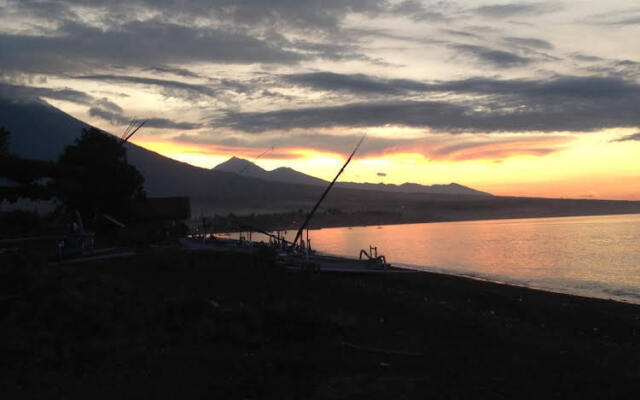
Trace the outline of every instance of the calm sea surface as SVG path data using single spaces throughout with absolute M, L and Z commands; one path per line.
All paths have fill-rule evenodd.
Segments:
M 330 228 L 310 231 L 311 246 L 320 252 L 353 257 L 357 257 L 361 249 L 374 245 L 393 264 L 443 273 L 468 276 L 560 292 L 640 303 L 640 215 L 617 215 L 611 216 L 567 217 L 536 219 L 521 219 L 462 222 L 431 223 L 343 228 Z M 293 236 L 296 232 L 288 232 L 288 236 Z

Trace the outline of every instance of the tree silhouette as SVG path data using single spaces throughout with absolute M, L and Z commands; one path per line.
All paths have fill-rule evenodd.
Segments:
M 9 131 L 7 131 L 4 127 L 0 127 L 0 157 L 7 156 L 9 153 Z
M 0 127 L 0 177 L 9 179 L 13 183 L 7 187 L 4 186 L 0 187 L 0 200 L 7 200 L 14 202 L 21 198 L 28 198 L 34 200 L 50 200 L 54 195 L 51 185 L 47 182 L 43 183 L 38 181 L 41 178 L 52 178 L 56 173 L 56 166 L 54 162 L 29 159 L 18 156 L 14 154 L 10 154 L 8 147 L 10 132 L 2 127 Z
M 89 225 L 97 217 L 104 213 L 119 217 L 126 217 L 132 201 L 146 198 L 143 186 L 144 178 L 135 167 L 128 164 L 126 154 L 126 149 L 119 139 L 92 127 L 83 130 L 81 137 L 76 140 L 74 144 L 67 147 L 59 159 L 56 181 L 57 196 L 71 209 L 78 210 Z

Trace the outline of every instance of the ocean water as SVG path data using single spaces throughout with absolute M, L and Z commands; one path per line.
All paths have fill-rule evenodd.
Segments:
M 626 215 L 494 220 L 464 222 L 427 223 L 343 228 L 329 228 L 309 231 L 312 247 L 320 252 L 357 258 L 360 249 L 368 250 L 370 245 L 377 246 L 380 254 L 384 254 L 390 263 L 435 272 L 465 276 L 564 293 L 631 302 L 640 304 L 640 215 Z M 295 232 L 287 232 L 288 237 L 294 236 Z

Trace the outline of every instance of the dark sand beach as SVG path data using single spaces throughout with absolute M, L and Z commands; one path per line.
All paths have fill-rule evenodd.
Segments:
M 101 260 L 70 265 L 49 265 L 25 255 L 4 255 L 0 261 L 0 388 L 4 398 L 75 398 L 168 399 L 172 398 L 375 399 L 433 398 L 438 399 L 490 398 L 634 398 L 640 388 L 640 306 L 544 292 L 430 273 L 375 275 L 290 272 L 273 266 L 268 256 L 216 253 L 192 253 L 176 248 L 143 250 L 136 257 Z

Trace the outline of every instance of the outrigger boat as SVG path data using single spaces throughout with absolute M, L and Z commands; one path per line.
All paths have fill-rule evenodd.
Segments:
M 203 233 L 200 239 L 193 238 L 182 240 L 183 245 L 193 250 L 208 250 L 250 252 L 261 247 L 266 247 L 277 251 L 276 263 L 292 270 L 301 270 L 335 272 L 370 273 L 405 272 L 414 272 L 410 270 L 391 266 L 383 255 L 378 255 L 378 247 L 369 246 L 369 251 L 362 249 L 359 254 L 359 258 L 355 259 L 319 254 L 311 248 L 308 225 L 312 217 L 335 183 L 350 162 L 366 136 L 365 134 L 360 140 L 342 167 L 318 200 L 298 230 L 293 241 L 288 241 L 280 231 L 274 233 L 250 227 L 244 225 L 246 236 L 241 234 L 238 240 L 224 239 Z M 252 232 L 261 233 L 269 238 L 269 243 L 252 241 Z M 306 240 L 301 236 L 306 229 Z

